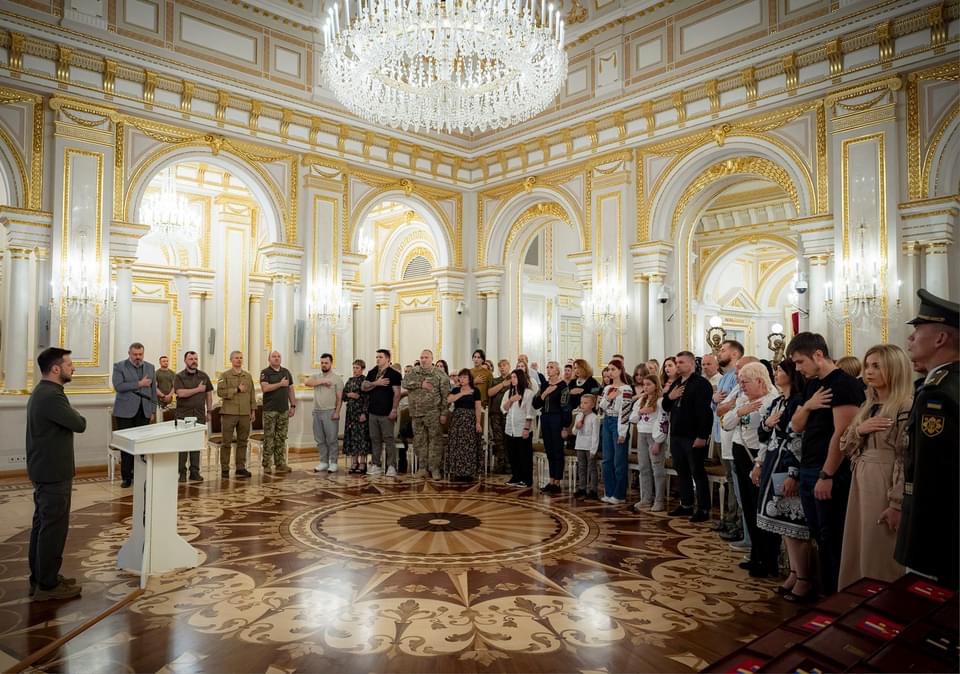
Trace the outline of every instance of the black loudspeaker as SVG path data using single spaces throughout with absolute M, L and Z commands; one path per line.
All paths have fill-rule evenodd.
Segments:
M 295 320 L 294 337 L 294 345 L 293 349 L 295 353 L 301 353 L 303 350 L 305 331 L 305 320 L 301 319 Z
M 213 327 L 209 330 L 208 343 L 208 355 L 214 355 L 215 351 L 216 343 L 216 331 Z
M 51 316 L 51 311 L 49 305 L 42 305 L 38 307 L 37 326 L 37 348 L 44 349 L 50 346 L 50 336 L 51 328 L 50 324 Z

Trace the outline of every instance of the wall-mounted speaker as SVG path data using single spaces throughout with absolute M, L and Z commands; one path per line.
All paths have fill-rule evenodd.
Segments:
M 294 345 L 293 349 L 295 353 L 301 353 L 303 349 L 305 333 L 305 319 L 299 319 L 295 321 L 294 334 Z
M 216 331 L 213 327 L 209 330 L 208 343 L 208 355 L 215 355 L 216 339 Z

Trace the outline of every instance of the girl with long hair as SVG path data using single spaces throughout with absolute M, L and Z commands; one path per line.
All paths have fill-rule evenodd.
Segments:
M 614 360 L 607 365 L 612 382 L 604 388 L 600 402 L 600 407 L 604 413 L 601 429 L 602 470 L 605 495 L 600 500 L 610 504 L 621 504 L 625 502 L 628 476 L 628 452 L 627 437 L 629 430 L 629 419 L 632 408 L 634 391 L 621 360 Z
M 863 378 L 868 387 L 865 401 L 842 438 L 841 449 L 851 461 L 852 479 L 846 515 L 838 587 L 843 587 L 864 577 L 869 577 L 890 582 L 903 575 L 904 569 L 893 557 L 896 543 L 904 485 L 903 456 L 902 451 L 913 397 L 912 366 L 908 355 L 897 345 L 885 344 L 869 348 L 864 359 Z
M 506 485 L 524 488 L 532 485 L 532 462 L 532 425 L 534 414 L 532 403 L 534 393 L 524 370 L 517 368 L 510 373 L 510 387 L 501 402 L 501 410 L 505 416 L 505 442 L 512 476 Z
M 677 377 L 677 366 L 676 357 L 670 356 L 664 360 L 660 375 L 661 387 L 664 392 L 668 391 L 670 387 Z
M 642 377 L 639 393 L 630 416 L 630 422 L 636 425 L 640 488 L 641 500 L 633 506 L 636 511 L 648 507 L 655 513 L 665 510 L 666 486 L 665 451 L 664 446 L 669 426 L 669 416 L 664 411 L 660 400 L 662 393 L 658 376 L 648 374 Z

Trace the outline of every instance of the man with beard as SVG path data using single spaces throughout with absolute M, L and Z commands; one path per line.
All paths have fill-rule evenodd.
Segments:
M 68 531 L 73 478 L 75 473 L 74 434 L 85 432 L 86 420 L 70 404 L 63 387 L 71 381 L 74 369 L 69 350 L 52 347 L 42 351 L 37 360 L 42 376 L 30 396 L 27 406 L 26 435 L 26 454 L 28 475 L 34 486 L 34 512 L 29 545 L 30 593 L 34 601 L 69 599 L 81 595 L 81 588 L 74 579 L 59 575 Z
M 338 469 L 338 436 L 343 390 L 343 378 L 332 370 L 333 355 L 324 352 L 320 359 L 321 373 L 305 380 L 304 385 L 314 389 L 313 431 L 319 454 L 319 463 L 314 469 L 314 473 L 336 473 Z
M 737 385 L 737 367 L 739 360 L 743 357 L 744 349 L 741 343 L 735 340 L 725 340 L 721 345 L 717 360 L 719 370 L 722 374 L 715 388 L 712 400 L 712 407 L 715 413 L 713 432 L 713 439 L 720 447 L 721 460 L 726 472 L 728 483 L 733 485 L 734 507 L 727 509 L 725 519 L 718 527 L 720 538 L 727 541 L 736 542 L 737 549 L 749 550 L 751 543 L 743 518 L 738 485 L 734 473 L 733 450 L 733 431 L 726 431 L 721 428 L 719 419 L 735 404 L 736 396 L 732 394 Z M 731 396 L 732 400 L 724 407 L 723 403 Z
M 204 423 L 208 420 L 212 402 L 213 385 L 208 375 L 198 369 L 198 354 L 194 351 L 186 351 L 184 358 L 185 368 L 175 375 L 173 390 L 177 395 L 176 419 L 184 419 L 190 417 L 197 419 L 198 423 Z M 189 480 L 195 482 L 202 482 L 203 478 L 200 472 L 200 451 L 180 452 L 178 458 L 179 482 L 187 482 L 187 461 L 189 457 Z
M 157 389 L 154 366 L 150 363 L 144 362 L 144 347 L 142 343 L 133 342 L 128 349 L 128 359 L 115 363 L 113 367 L 112 382 L 116 395 L 112 413 L 116 420 L 118 430 L 143 426 L 153 422 L 157 405 Z M 121 487 L 126 488 L 131 486 L 134 472 L 134 458 L 132 454 L 121 452 Z

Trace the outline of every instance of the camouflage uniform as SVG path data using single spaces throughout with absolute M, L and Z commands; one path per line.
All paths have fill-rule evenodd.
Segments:
M 449 392 L 449 379 L 443 371 L 436 367 L 426 368 L 417 367 L 403 378 L 402 387 L 409 392 L 409 412 L 412 419 L 414 436 L 414 446 L 420 465 L 420 470 L 429 469 L 432 476 L 437 477 L 441 474 L 443 441 L 440 417 L 446 415 L 448 411 L 447 396 Z M 433 390 L 423 389 L 423 382 L 432 382 Z

